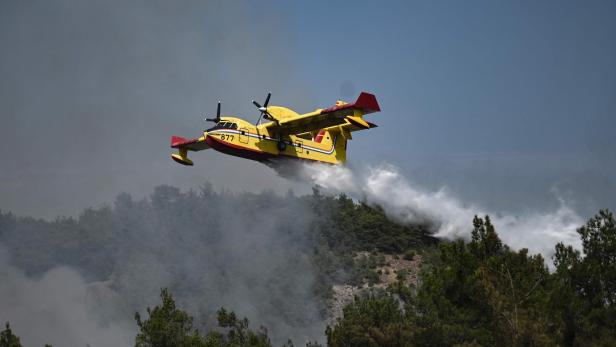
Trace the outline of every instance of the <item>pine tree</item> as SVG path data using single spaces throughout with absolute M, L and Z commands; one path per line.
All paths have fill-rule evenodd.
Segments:
M 161 290 L 160 296 L 162 300 L 162 306 L 157 306 L 152 309 L 147 308 L 148 317 L 146 320 L 142 320 L 138 312 L 135 315 L 135 319 L 140 330 L 136 337 L 135 347 L 162 347 L 173 346 L 190 347 L 203 345 L 201 338 L 197 330 L 193 328 L 193 318 L 188 315 L 185 311 L 176 308 L 175 302 L 168 290 L 165 288 Z
M 4 331 L 0 332 L 0 347 L 22 347 L 19 337 L 18 337 L 12 333 L 9 322 L 6 322 Z
M 553 319 L 558 325 L 558 329 L 563 345 L 567 346 L 588 345 L 606 346 L 613 345 L 616 340 L 616 225 L 613 214 L 607 210 L 602 210 L 578 230 L 583 246 L 583 255 L 572 247 L 559 243 L 556 247 L 556 252 L 554 256 L 556 271 L 553 277 L 554 287 L 550 300 L 550 307 Z

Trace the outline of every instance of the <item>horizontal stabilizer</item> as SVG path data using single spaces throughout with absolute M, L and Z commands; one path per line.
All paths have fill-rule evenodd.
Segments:
M 360 128 L 367 129 L 369 129 L 371 125 L 360 117 L 348 116 L 345 118 L 352 124 Z
M 178 149 L 178 153 L 171 154 L 172 159 L 178 163 L 183 165 L 192 166 L 193 162 L 187 157 L 189 151 L 199 151 L 204 150 L 210 148 L 210 147 L 205 140 L 205 136 L 200 138 L 192 139 L 186 139 L 182 137 L 176 136 L 171 136 L 171 147 Z
M 197 151 L 204 150 L 210 148 L 205 141 L 205 138 L 203 137 L 192 139 L 186 139 L 182 137 L 176 136 L 171 136 L 171 148 L 184 148 L 191 151 Z

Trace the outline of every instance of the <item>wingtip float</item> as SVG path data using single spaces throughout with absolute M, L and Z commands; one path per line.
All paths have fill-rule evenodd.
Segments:
M 333 106 L 304 114 L 299 114 L 289 108 L 278 106 L 269 106 L 271 93 L 269 93 L 263 105 L 253 101 L 260 114 L 255 125 L 238 117 L 221 116 L 221 107 L 219 101 L 215 118 L 206 118 L 206 121 L 215 122 L 214 126 L 204 131 L 202 137 L 191 139 L 175 136 L 171 136 L 171 147 L 177 149 L 177 153 L 171 154 L 172 159 L 182 165 L 192 166 L 193 162 L 188 157 L 188 151 L 199 151 L 211 148 L 223 153 L 270 164 L 283 159 L 291 159 L 313 161 L 334 164 L 343 164 L 346 160 L 347 141 L 351 139 L 351 132 L 375 128 L 376 124 L 366 121 L 364 115 L 381 111 L 377 99 L 373 94 L 362 92 L 354 103 L 339 101 Z M 270 120 L 262 124 L 261 119 Z

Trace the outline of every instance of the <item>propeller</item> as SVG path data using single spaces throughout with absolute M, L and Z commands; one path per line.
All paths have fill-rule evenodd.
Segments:
M 257 108 L 260 112 L 260 115 L 255 125 L 258 125 L 262 117 L 263 117 L 267 119 L 272 116 L 268 114 L 267 108 L 271 96 L 271 92 L 269 92 L 263 105 L 263 106 L 258 103 L 254 100 L 252 100 L 252 102 Z
M 207 118 L 204 120 L 213 122 L 217 123 L 220 122 L 221 104 L 221 103 L 222 102 L 218 101 L 217 111 L 216 118 Z

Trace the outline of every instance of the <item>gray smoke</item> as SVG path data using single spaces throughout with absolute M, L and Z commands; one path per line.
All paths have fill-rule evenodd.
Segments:
M 150 221 L 142 221 L 147 227 L 131 230 L 131 238 L 135 238 L 135 247 L 126 248 L 122 264 L 113 275 L 114 287 L 132 303 L 137 303 L 141 307 L 156 301 L 159 287 L 167 287 L 178 296 L 178 303 L 211 328 L 216 324 L 212 316 L 213 310 L 222 306 L 250 319 L 254 327 L 262 325 L 268 328 L 275 343 L 280 344 L 290 338 L 301 345 L 307 341 L 322 338 L 325 326 L 319 312 L 320 304 L 313 291 L 314 269 L 307 255 L 312 243 L 309 237 L 310 224 L 314 218 L 310 210 L 294 201 L 271 193 L 257 196 L 249 193 L 234 195 L 229 193 L 217 194 L 205 189 L 200 195 L 201 204 L 188 206 L 200 208 L 195 211 L 169 210 L 161 216 L 152 216 Z M 186 218 L 183 229 L 176 228 L 184 224 L 176 218 Z M 176 199 L 175 190 L 170 190 L 172 199 Z
M 177 188 L 161 186 L 146 200 L 135 201 L 127 194 L 119 194 L 112 208 L 84 211 L 76 221 L 50 223 L 31 220 L 20 220 L 14 228 L 0 219 L 0 244 L 11 250 L 0 264 L 0 294 L 4 294 L 0 303 L 0 319 L 11 322 L 27 345 L 40 345 L 46 341 L 65 346 L 115 346 L 132 344 L 137 327 L 132 318 L 136 310 L 146 317 L 145 308 L 159 304 L 159 288 L 168 288 L 179 306 L 195 318 L 196 325 L 203 334 L 216 327 L 215 311 L 222 306 L 250 319 L 253 328 L 266 326 L 275 345 L 280 345 L 290 339 L 302 346 L 306 341 L 322 340 L 325 327 L 323 302 L 315 292 L 315 270 L 310 255 L 315 243 L 311 236 L 311 225 L 315 217 L 303 200 L 270 192 L 258 194 L 246 193 L 217 192 L 205 184 L 199 192 L 191 191 L 183 193 Z M 54 326 L 44 323 L 53 316 Z M 27 276 L 17 266 L 30 270 Z
M 0 244 L 0 319 L 2 323 L 10 321 L 12 329 L 20 338 L 24 346 L 42 346 L 47 343 L 57 346 L 129 346 L 134 339 L 135 329 L 124 317 L 116 316 L 105 318 L 101 313 L 112 308 L 118 308 L 119 302 L 115 296 L 109 295 L 110 291 L 99 285 L 86 283 L 80 274 L 68 267 L 58 267 L 48 271 L 41 275 L 34 277 L 27 276 L 23 271 L 10 264 L 7 250 Z
M 256 119 L 258 114 L 249 100 L 263 98 L 270 89 L 273 93 L 272 104 L 292 105 L 301 111 L 313 103 L 309 94 L 296 79 L 292 56 L 287 51 L 293 45 L 285 26 L 285 20 L 271 3 L 255 4 L 250 2 L 204 1 L 188 1 L 180 4 L 163 1 L 92 1 L 76 2 L 68 0 L 23 2 L 10 0 L 0 2 L 0 154 L 6 160 L 0 162 L 0 208 L 17 213 L 52 218 L 58 215 L 75 215 L 85 206 L 95 206 L 112 200 L 122 190 L 142 198 L 160 184 L 171 184 L 185 188 L 197 186 L 206 179 L 237 191 L 271 188 L 284 193 L 290 186 L 265 167 L 208 151 L 193 155 L 196 167 L 189 169 L 179 167 L 169 159 L 171 135 L 194 137 L 211 124 L 202 120 L 216 111 L 216 102 L 221 99 L 223 114 Z M 243 179 L 246 172 L 251 172 L 250 182 Z

